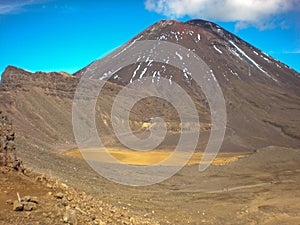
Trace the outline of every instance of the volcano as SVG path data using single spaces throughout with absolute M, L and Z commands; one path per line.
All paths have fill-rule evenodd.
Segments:
M 228 118 L 225 138 L 221 151 L 249 151 L 270 145 L 290 147 L 299 147 L 299 90 L 299 74 L 287 66 L 215 24 L 204 20 L 192 20 L 185 23 L 174 21 L 160 21 L 139 34 L 119 49 L 117 54 L 126 53 L 130 47 L 134 46 L 137 42 L 151 40 L 171 42 L 179 45 L 198 55 L 210 67 L 210 71 L 218 82 L 223 92 L 226 104 Z M 170 87 L 174 81 L 183 87 L 196 104 L 200 118 L 203 136 L 208 137 L 210 130 L 210 114 L 206 96 L 195 83 L 187 69 L 177 70 L 168 64 L 169 56 L 164 59 L 165 63 L 154 62 L 145 54 L 143 61 L 134 63 L 108 76 L 109 72 L 101 74 L 97 69 L 106 61 L 110 61 L 110 57 L 95 61 L 75 74 L 76 77 L 86 76 L 116 84 L 122 87 L 139 80 L 149 77 L 159 83 L 159 76 L 168 79 Z M 168 122 L 170 130 L 175 132 L 179 130 L 175 112 L 158 100 L 148 99 L 147 103 L 137 104 L 133 110 L 132 121 L 149 122 L 153 116 L 163 116 Z M 164 143 L 159 147 L 163 148 L 175 145 L 178 139 L 173 132 L 169 132 Z M 177 51 L 175 57 L 188 60 L 189 54 L 183 55 Z M 200 141 L 198 148 L 202 150 L 205 145 L 205 141 Z M 107 112 L 101 112 L 108 118 Z M 140 55 L 135 61 L 139 61 Z

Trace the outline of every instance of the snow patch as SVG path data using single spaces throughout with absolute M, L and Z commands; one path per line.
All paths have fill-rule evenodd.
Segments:
M 167 36 L 163 34 L 164 35 L 162 35 L 157 39 L 162 40 L 167 40 Z
M 132 79 L 131 77 L 130 83 L 132 83 L 134 78 L 135 78 L 136 75 L 141 66 L 141 62 L 137 67 L 133 74 Z
M 263 52 L 262 52 L 265 56 L 270 57 L 267 53 Z
M 229 42 L 241 53 L 244 57 L 248 60 L 256 67 L 267 76 L 273 80 L 277 82 L 278 81 L 271 76 L 259 65 L 251 58 L 241 49 L 230 40 Z
M 234 50 L 229 47 L 230 48 L 227 48 L 232 54 L 236 56 L 241 60 L 243 61 L 243 58 Z
M 175 38 L 178 42 L 179 39 L 176 32 L 171 31 L 170 33 L 174 35 Z
M 153 78 L 156 76 L 157 72 L 158 71 L 154 71 L 153 74 Z
M 146 72 L 148 68 L 146 66 L 140 75 L 139 79 L 141 79 Z
M 167 64 L 169 64 L 170 58 L 168 55 L 167 59 L 163 59 L 163 61 Z
M 216 83 L 217 81 L 217 80 L 213 72 L 213 70 L 210 70 L 210 73 L 215 81 Z
M 112 73 L 111 71 L 107 71 L 109 72 L 105 72 L 99 79 L 99 80 L 103 80 L 110 76 Z
M 154 83 L 154 79 L 157 73 L 157 71 L 154 71 L 153 74 L 152 79 L 152 83 Z
M 117 78 L 117 80 L 121 79 L 121 78 L 117 73 L 114 77 L 115 81 Z
M 154 60 L 149 60 L 148 64 L 146 65 L 150 67 L 151 67 Z
M 157 73 L 158 77 L 157 81 L 159 82 L 160 77 L 161 75 L 159 70 Z
M 124 52 L 133 45 L 134 45 L 136 41 L 140 40 L 143 36 L 142 34 L 141 36 L 135 39 L 126 47 L 121 51 L 112 57 L 113 58 L 117 57 L 119 55 Z
M 262 58 L 269 63 L 271 63 L 271 61 L 267 58 L 261 55 Z
M 214 45 L 213 44 L 214 49 L 221 54 L 222 54 L 222 51 L 219 49 Z
M 171 75 L 171 77 L 169 79 L 169 84 L 172 85 L 172 81 L 173 75 Z
M 183 69 L 184 77 L 187 79 L 189 79 L 189 76 L 191 76 L 191 73 L 187 71 L 189 70 L 186 68 Z
M 201 41 L 201 37 L 199 33 L 198 33 L 196 38 L 195 41 L 197 43 L 199 43 Z
M 237 74 L 239 73 L 234 72 L 230 67 L 229 70 L 231 73 L 232 74 L 236 76 L 240 79 L 239 75 Z
M 176 51 L 176 56 L 181 60 L 184 58 Z
M 223 75 L 227 82 L 228 80 L 229 82 L 229 80 L 225 74 L 224 72 Z
M 195 31 L 190 31 L 187 33 L 191 36 L 193 36 L 194 32 Z

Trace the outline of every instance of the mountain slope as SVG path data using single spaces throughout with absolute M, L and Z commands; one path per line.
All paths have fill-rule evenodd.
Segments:
M 184 23 L 173 21 L 161 21 L 148 28 L 118 50 L 125 53 L 130 47 L 135 45 L 138 41 L 149 40 L 167 41 L 181 45 L 200 56 L 204 62 L 208 65 L 218 81 L 224 94 L 227 107 L 228 118 L 227 133 L 223 149 L 229 151 L 237 151 L 243 149 L 253 149 L 270 145 L 288 146 L 299 147 L 299 106 L 300 94 L 299 87 L 300 83 L 299 74 L 282 63 L 271 57 L 215 24 L 207 21 L 199 20 L 194 20 Z M 100 64 L 110 59 L 109 56 L 103 59 L 95 61 L 74 75 L 79 76 L 91 76 L 95 79 L 106 80 L 124 86 L 148 76 L 153 78 L 163 77 L 170 80 L 170 86 L 174 81 L 187 91 L 196 104 L 200 118 L 206 128 L 209 127 L 210 117 L 205 96 L 186 71 L 177 70 L 166 64 L 171 58 L 165 58 L 165 64 L 152 62 L 146 55 L 144 62 L 138 62 L 118 71 L 108 79 L 107 74 L 100 74 L 96 72 Z M 143 120 L 149 120 L 153 115 L 152 106 L 142 109 Z M 190 56 L 177 53 L 178 57 L 186 59 Z M 166 113 L 165 117 L 172 121 L 172 113 Z M 205 146 L 205 141 L 200 144 Z
M 200 20 L 196 20 L 182 23 L 175 21 L 161 21 L 148 28 L 123 46 L 118 51 L 125 51 L 139 40 L 155 40 L 168 41 L 179 44 L 199 55 L 211 69 L 222 89 L 225 99 L 228 117 L 226 135 L 221 151 L 250 151 L 271 145 L 295 148 L 300 147 L 300 88 L 300 74 L 213 23 Z M 74 94 L 80 78 L 88 73 L 100 63 L 109 59 L 109 57 L 93 62 L 73 75 L 62 73 L 32 73 L 13 67 L 8 67 L 3 74 L 0 86 L 0 98 L 1 110 L 9 114 L 15 125 L 23 151 L 22 155 L 32 163 L 31 152 L 33 148 L 38 152 L 42 150 L 57 151 L 69 149 L 75 147 L 72 124 L 72 105 Z M 164 77 L 178 84 L 187 92 L 196 105 L 201 123 L 201 136 L 198 146 L 198 150 L 204 150 L 210 131 L 210 112 L 205 95 L 199 87 L 191 78 L 187 72 L 161 63 L 149 62 L 145 58 L 145 62 L 138 62 L 121 69 L 108 80 L 103 74 L 94 74 L 96 78 L 102 79 L 105 84 L 96 108 L 96 119 L 99 132 L 107 145 L 118 147 L 122 146 L 113 133 L 110 115 L 112 105 L 115 98 L 123 86 L 141 77 L 149 76 Z M 148 98 L 134 106 L 130 115 L 130 126 L 137 135 L 145 133 L 145 127 L 151 118 L 159 116 L 167 121 L 168 131 L 165 139 L 159 149 L 172 149 L 177 144 L 180 134 L 180 122 L 174 108 L 165 101 L 155 98 Z M 132 98 L 130 93 L 126 99 Z M 91 85 L 95 80 L 91 79 Z

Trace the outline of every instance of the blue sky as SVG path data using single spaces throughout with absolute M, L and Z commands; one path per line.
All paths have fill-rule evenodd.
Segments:
M 0 73 L 4 72 L 5 66 L 12 65 L 32 71 L 64 71 L 73 73 L 95 60 L 100 58 L 121 45 L 146 28 L 161 19 L 177 19 L 181 21 L 197 18 L 212 20 L 260 49 L 292 67 L 299 72 L 300 68 L 300 13 L 299 8 L 300 0 L 262 0 L 269 10 L 263 9 L 262 5 L 251 5 L 251 0 L 242 0 L 249 5 L 231 5 L 238 1 L 221 0 L 222 6 L 212 4 L 208 7 L 207 0 L 190 0 L 191 4 L 185 4 L 186 0 L 171 0 L 167 1 L 163 0 L 100 1 L 59 0 L 0 0 Z M 283 5 L 283 1 L 292 2 L 292 5 Z

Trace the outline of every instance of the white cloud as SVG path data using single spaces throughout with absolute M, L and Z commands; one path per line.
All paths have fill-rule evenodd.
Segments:
M 47 0 L 12 0 L 2 1 L 0 0 L 0 15 L 11 14 L 18 13 L 24 10 L 24 6 L 25 7 L 29 5 L 40 4 L 46 1 Z
M 145 0 L 145 6 L 147 10 L 159 13 L 171 18 L 180 18 L 185 16 L 189 16 L 193 18 L 198 18 L 223 22 L 237 22 L 236 27 L 237 29 L 241 29 L 251 25 L 258 26 L 261 30 L 273 25 L 272 17 L 295 9 L 300 7 L 300 0 Z

